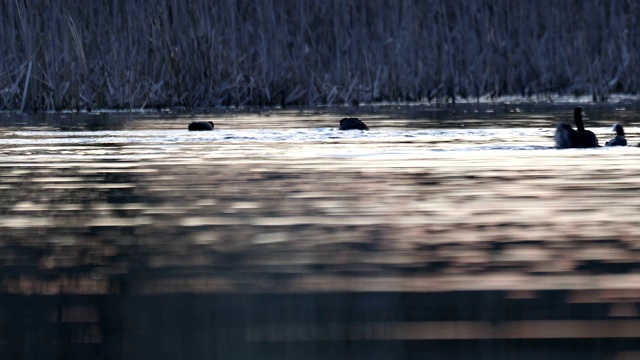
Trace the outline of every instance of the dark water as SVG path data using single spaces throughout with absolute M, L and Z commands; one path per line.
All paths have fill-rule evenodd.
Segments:
M 623 359 L 639 357 L 640 322 L 638 318 L 640 226 L 640 149 L 633 147 L 559 150 L 553 149 L 553 129 L 559 120 L 571 121 L 573 104 L 486 104 L 455 106 L 388 106 L 252 112 L 233 111 L 178 115 L 171 113 L 121 113 L 0 115 L 0 215 L 0 349 L 7 359 L 208 359 L 215 358 L 270 359 L 553 358 Z M 612 136 L 611 124 L 622 123 L 633 146 L 640 141 L 640 106 L 635 101 L 585 107 L 587 125 L 603 143 Z M 338 119 L 356 114 L 370 126 L 370 131 L 337 132 Z M 186 125 L 193 120 L 211 120 L 217 125 L 214 132 L 187 132 Z

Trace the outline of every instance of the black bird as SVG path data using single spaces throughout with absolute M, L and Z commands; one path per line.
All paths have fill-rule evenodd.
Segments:
M 206 121 L 194 121 L 189 124 L 188 129 L 190 131 L 209 131 L 214 129 L 214 125 L 212 121 L 204 122 Z
M 340 125 L 339 130 L 355 130 L 353 129 L 362 130 L 369 130 L 368 126 L 363 122 L 357 118 L 342 118 L 344 119 L 340 120 Z
M 614 124 L 612 130 L 616 132 L 617 135 L 611 140 L 607 141 L 605 145 L 606 146 L 626 146 L 627 144 L 627 139 L 626 141 L 624 130 L 622 126 L 618 124 Z
M 598 141 L 594 133 L 588 130 L 585 130 L 582 118 L 582 107 L 576 107 L 574 111 L 574 120 L 576 124 L 577 130 L 572 129 L 570 125 L 563 123 L 558 124 L 554 137 L 557 148 L 583 148 L 598 147 Z

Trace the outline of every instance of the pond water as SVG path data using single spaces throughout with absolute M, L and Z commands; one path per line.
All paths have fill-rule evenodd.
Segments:
M 19 358 L 212 358 L 382 358 L 412 358 L 416 354 L 464 358 L 511 358 L 523 347 L 539 356 L 564 358 L 576 346 L 587 350 L 573 354 L 581 358 L 637 354 L 634 338 L 640 336 L 637 303 L 640 298 L 640 197 L 640 147 L 555 150 L 552 143 L 557 121 L 572 122 L 573 104 L 517 104 L 444 106 L 376 106 L 247 112 L 226 110 L 192 115 L 166 112 L 0 115 L 0 270 L 0 348 Z M 587 126 L 603 142 L 613 137 L 612 123 L 622 123 L 632 146 L 640 142 L 640 103 L 625 100 L 616 104 L 584 105 Z M 357 115 L 369 125 L 371 131 L 337 131 L 339 118 Z M 187 132 L 187 124 L 192 120 L 213 121 L 217 126 L 213 132 Z M 505 299 L 527 299 L 529 314 Z M 464 342 L 465 351 L 451 349 L 452 340 Z M 625 330 L 613 331 L 617 321 L 627 321 Z M 508 327 L 481 328 L 496 321 Z M 555 335 L 544 335 L 550 326 L 559 329 Z M 483 293 L 481 302 L 464 302 Z

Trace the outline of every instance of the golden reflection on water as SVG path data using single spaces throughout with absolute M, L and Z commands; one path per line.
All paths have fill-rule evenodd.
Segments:
M 182 291 L 194 292 L 241 291 L 415 291 L 481 289 L 512 289 L 601 288 L 600 276 L 635 276 L 640 236 L 639 215 L 640 151 L 635 147 L 576 150 L 553 150 L 552 139 L 557 114 L 502 118 L 509 126 L 481 119 L 455 120 L 456 128 L 444 128 L 438 120 L 430 120 L 438 132 L 415 126 L 416 119 L 385 119 L 384 114 L 361 115 L 373 129 L 369 132 L 337 132 L 335 116 L 285 113 L 266 116 L 249 115 L 215 118 L 216 130 L 212 134 L 190 133 L 184 129 L 190 119 L 132 120 L 121 129 L 92 132 L 6 128 L 0 134 L 0 194 L 2 198 L 0 228 L 1 267 L 29 269 L 28 280 L 19 275 L 3 276 L 1 291 L 18 293 L 68 291 L 72 269 L 80 291 L 117 292 L 124 273 L 154 269 L 154 281 L 130 284 L 131 291 L 143 293 Z M 611 136 L 609 126 L 590 126 L 601 139 Z M 628 139 L 635 138 L 639 128 L 627 125 Z M 634 281 L 624 285 L 635 289 L 640 282 Z M 51 270 L 60 274 L 51 281 Z

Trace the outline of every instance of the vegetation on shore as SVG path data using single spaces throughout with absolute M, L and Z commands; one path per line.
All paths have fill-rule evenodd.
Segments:
M 592 95 L 595 100 L 604 100 L 611 93 L 637 94 L 640 90 L 640 17 L 640 2 L 593 0 L 490 1 L 486 0 L 387 0 L 259 1 L 237 0 L 205 1 L 151 0 L 122 0 L 87 2 L 76 0 L 10 0 L 0 3 L 3 20 L 0 24 L 0 109 L 25 111 L 98 108 L 203 107 L 226 105 L 304 105 L 391 101 L 424 101 L 468 99 L 506 95 L 543 96 L 558 94 Z

